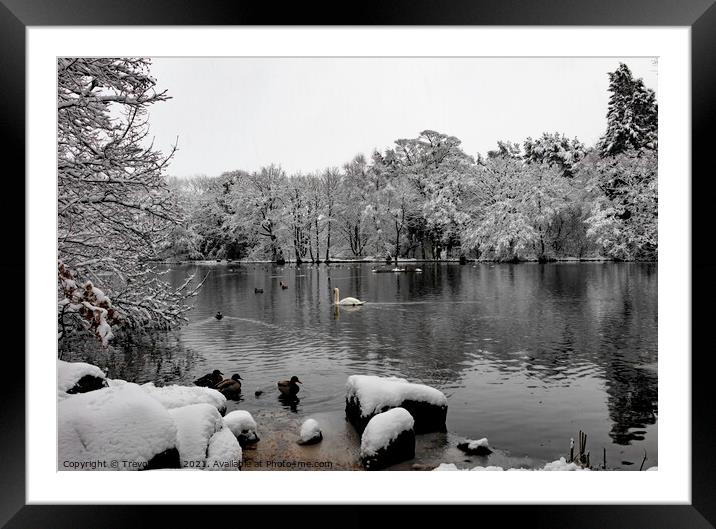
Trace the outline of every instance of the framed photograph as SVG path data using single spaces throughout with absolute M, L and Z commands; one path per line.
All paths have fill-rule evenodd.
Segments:
M 496 513 L 507 508 L 537 526 L 713 527 L 714 519 L 710 361 L 698 339 L 711 291 L 709 222 L 705 171 L 716 89 L 713 61 L 716 9 L 709 0 L 653 5 L 643 1 L 614 5 L 470 3 L 367 6 L 350 21 L 312 7 L 274 13 L 252 5 L 68 2 L 63 5 L 3 0 L 0 10 L 7 152 L 26 180 L 14 183 L 26 199 L 24 243 L 27 261 L 6 267 L 12 299 L 25 300 L 25 359 L 8 355 L 10 380 L 2 413 L 2 524 L 83 527 L 102 517 L 122 526 L 160 515 L 191 523 L 238 505 L 246 517 L 320 517 L 328 504 L 357 519 L 386 505 L 404 505 L 406 517 L 425 516 L 416 505 L 433 504 L 432 517 L 458 505 Z M 17 306 L 7 306 L 7 321 L 17 321 Z

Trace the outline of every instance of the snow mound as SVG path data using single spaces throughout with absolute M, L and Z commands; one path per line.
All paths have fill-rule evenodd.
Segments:
M 376 455 L 379 450 L 385 448 L 403 432 L 413 429 L 414 424 L 414 420 L 410 413 L 403 408 L 398 407 L 379 414 L 372 418 L 366 427 L 362 435 L 360 453 L 362 458 Z
M 259 438 L 257 434 L 257 425 L 251 414 L 247 411 L 241 410 L 235 410 L 228 414 L 223 419 L 223 423 L 225 428 L 229 429 L 238 440 L 241 445 L 244 446 L 258 442 Z
M 658 471 L 658 467 L 656 466 L 652 466 L 645 470 L 648 471 Z
M 175 423 L 169 413 L 155 400 L 151 398 L 136 384 L 129 383 L 116 387 L 110 387 L 70 396 L 58 403 L 58 470 L 85 470 L 90 468 L 66 466 L 65 462 L 76 463 L 98 461 L 104 461 L 107 465 L 98 470 L 115 470 L 108 464 L 112 461 L 128 461 L 145 464 L 156 455 L 175 447 L 177 431 Z M 119 464 L 118 470 L 131 469 Z
M 488 442 L 488 438 L 482 438 L 478 440 L 468 440 L 468 448 L 471 450 L 475 450 L 478 448 L 489 448 Z
M 433 471 L 457 471 L 459 470 L 455 464 L 449 463 L 442 463 L 436 467 Z
M 65 393 L 70 390 L 85 376 L 95 377 L 106 381 L 106 375 L 99 367 L 83 362 L 74 362 L 72 363 L 57 359 L 58 388 L 58 393 Z
M 182 467 L 196 465 L 202 468 L 206 460 L 209 441 L 212 436 L 223 427 L 222 417 L 214 406 L 204 403 L 200 403 L 179 408 L 169 409 L 169 413 L 176 423 L 177 439 L 177 448 L 179 452 Z
M 447 406 L 447 398 L 441 391 L 425 385 L 411 383 L 404 379 L 395 377 L 383 377 L 367 375 L 353 375 L 348 378 L 346 389 L 346 399 L 359 399 L 361 410 L 361 415 L 364 417 L 380 411 L 385 408 L 397 407 L 407 400 L 419 402 L 425 402 L 437 406 Z
M 172 385 L 160 387 L 155 386 L 151 381 L 141 386 L 151 397 L 159 401 L 165 408 L 170 409 L 179 408 L 195 404 L 204 403 L 215 407 L 220 413 L 226 409 L 226 397 L 216 390 L 211 388 L 195 386 L 186 386 Z
M 552 462 L 546 463 L 542 468 L 533 470 L 546 471 L 588 471 L 589 469 L 582 468 L 574 463 L 567 463 L 564 457 L 559 458 L 561 459 Z M 506 470 L 502 467 L 496 466 L 489 466 L 485 467 L 481 466 L 477 466 L 470 469 L 458 469 L 456 465 L 451 463 L 442 463 L 433 470 L 436 471 L 456 471 L 460 470 L 483 471 L 501 471 Z M 511 468 L 507 471 L 525 471 L 530 469 L 518 468 Z
M 224 471 L 239 470 L 242 459 L 242 450 L 238 441 L 232 432 L 227 428 L 223 428 L 212 435 L 209 441 L 208 448 L 208 456 L 206 462 L 206 470 Z
M 320 441 L 322 438 L 322 432 L 318 423 L 315 419 L 310 418 L 303 422 L 300 431 L 300 443 L 306 444 Z
M 546 471 L 570 471 L 585 470 L 573 462 L 568 463 L 564 457 L 561 457 L 560 459 L 546 464 L 542 469 Z

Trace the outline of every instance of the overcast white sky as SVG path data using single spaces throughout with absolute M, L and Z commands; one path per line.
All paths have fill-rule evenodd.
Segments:
M 497 140 L 523 141 L 527 136 L 537 137 L 543 132 L 561 132 L 592 145 L 605 130 L 608 98 L 608 73 L 624 61 L 649 88 L 657 89 L 657 65 L 649 58 L 154 58 L 152 72 L 160 88 L 166 88 L 173 99 L 153 106 L 149 120 L 158 145 L 166 150 L 178 135 L 179 149 L 168 172 L 181 177 L 203 174 L 214 176 L 233 169 L 256 170 L 271 163 L 279 164 L 288 172 L 310 172 L 330 166 L 341 166 L 355 155 L 389 147 L 395 139 L 415 137 L 423 130 L 432 129 L 459 137 L 467 154 L 483 153 L 495 147 Z

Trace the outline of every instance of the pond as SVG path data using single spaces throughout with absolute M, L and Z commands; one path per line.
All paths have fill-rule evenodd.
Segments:
M 191 273 L 207 278 L 184 327 L 162 338 L 154 337 L 152 345 L 130 346 L 102 360 L 110 375 L 140 382 L 191 384 L 195 378 L 218 368 L 227 376 L 239 371 L 243 379 L 244 398 L 228 407 L 253 412 L 264 433 L 259 450 L 283 451 L 289 459 L 295 447 L 270 432 L 296 428 L 308 416 L 319 418 L 336 435 L 313 455 L 334 459 L 345 469 L 355 464 L 355 445 L 339 457 L 340 443 L 357 444 L 343 418 L 346 378 L 353 374 L 395 375 L 436 387 L 448 396 L 448 435 L 432 435 L 419 440 L 419 462 L 453 462 L 463 466 L 516 462 L 532 467 L 568 454 L 570 437 L 577 439 L 579 429 L 587 433 L 592 463 L 601 463 L 605 448 L 608 467 L 637 471 L 646 452 L 646 468 L 657 464 L 657 265 L 652 263 L 550 263 L 494 264 L 420 263 L 421 273 L 373 273 L 374 264 L 288 265 L 223 263 L 171 265 L 167 276 L 178 285 Z M 453 448 L 456 440 L 487 437 L 497 452 L 489 458 L 466 458 Z M 302 380 L 299 403 L 291 408 L 278 401 L 276 383 L 294 375 Z M 351 296 L 367 301 L 363 307 L 337 309 L 332 305 L 331 288 L 338 287 L 342 297 Z M 218 310 L 225 316 L 220 321 L 213 317 Z

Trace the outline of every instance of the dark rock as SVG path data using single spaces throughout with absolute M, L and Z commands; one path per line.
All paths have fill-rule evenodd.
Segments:
M 179 453 L 176 447 L 173 447 L 158 454 L 151 458 L 142 470 L 152 470 L 168 468 L 180 468 L 180 458 Z
M 379 449 L 375 455 L 361 457 L 361 462 L 366 470 L 380 470 L 384 468 L 415 458 L 415 433 L 412 429 L 401 432 L 387 447 Z
M 491 454 L 493 451 L 487 446 L 481 445 L 471 448 L 470 447 L 470 442 L 468 441 L 466 442 L 458 443 L 457 448 L 469 455 L 474 455 L 483 456 Z
M 236 437 L 241 447 L 244 448 L 249 445 L 253 445 L 259 442 L 261 440 L 256 433 L 252 431 L 247 433 L 242 432 Z
M 447 406 L 437 406 L 426 402 L 418 401 L 406 400 L 394 407 L 401 407 L 407 410 L 413 417 L 415 421 L 414 429 L 417 434 L 435 432 L 447 432 L 446 428 Z M 353 396 L 346 400 L 346 406 L 345 410 L 347 418 L 356 429 L 358 433 L 362 433 L 370 420 L 379 413 L 385 412 L 393 407 L 385 407 L 367 416 L 362 416 L 360 403 L 358 399 Z
M 85 375 L 77 381 L 73 387 L 67 390 L 67 393 L 71 394 L 84 393 L 108 387 L 108 385 L 105 379 L 91 375 Z
M 299 439 L 297 442 L 300 445 L 311 445 L 319 443 L 323 440 L 323 436 L 321 432 L 320 432 L 315 436 L 309 439 L 304 441 Z

